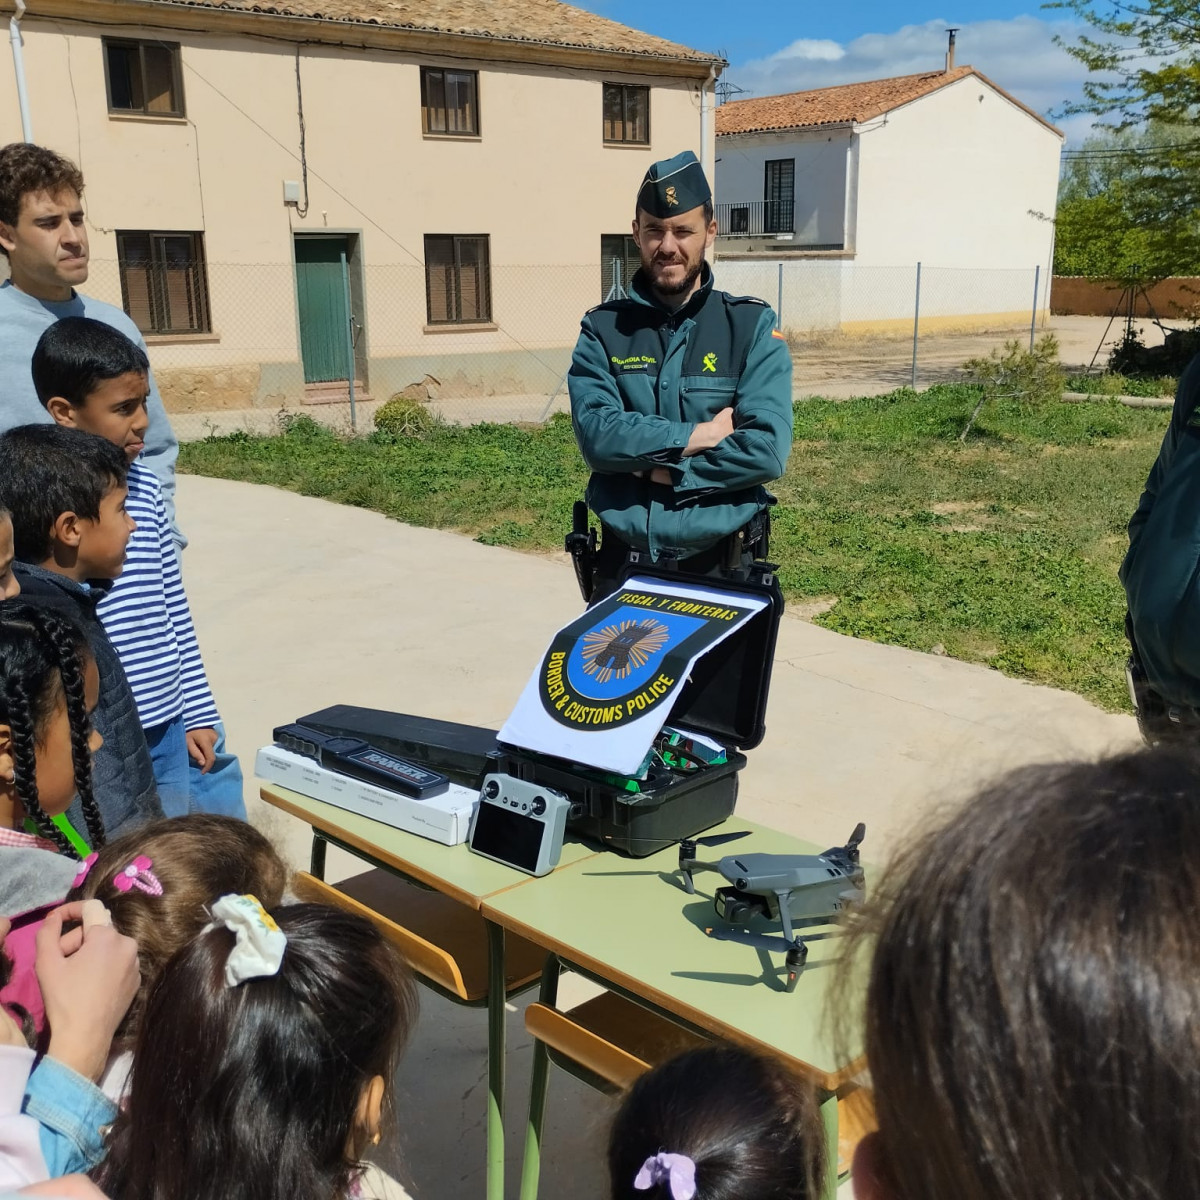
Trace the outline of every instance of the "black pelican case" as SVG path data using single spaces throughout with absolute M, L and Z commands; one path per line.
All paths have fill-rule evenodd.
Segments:
M 748 762 L 744 752 L 760 744 L 765 734 L 765 716 L 779 624 L 785 606 L 773 564 L 762 563 L 721 578 L 687 576 L 666 564 L 642 565 L 632 556 L 625 575 L 707 587 L 767 599 L 768 605 L 737 632 L 700 657 L 665 723 L 707 734 L 727 748 L 728 762 L 687 774 L 658 767 L 632 791 L 621 780 L 602 771 L 499 743 L 495 730 L 380 710 L 338 705 L 299 718 L 299 723 L 326 733 L 356 736 L 379 748 L 441 772 L 465 786 L 479 787 L 484 774 L 497 770 L 563 792 L 574 804 L 568 827 L 573 833 L 633 857 L 643 857 L 719 824 L 735 810 L 740 771 Z

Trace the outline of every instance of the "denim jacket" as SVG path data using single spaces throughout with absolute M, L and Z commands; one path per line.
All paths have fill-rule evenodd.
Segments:
M 90 1171 L 104 1156 L 104 1133 L 117 1115 L 117 1107 L 92 1083 L 57 1061 L 46 1057 L 30 1070 L 34 1052 L 12 1046 L 0 1049 L 0 1158 L 0 1179 L 6 1189 L 67 1174 Z M 18 1107 L 15 1101 L 25 1075 L 23 1094 Z

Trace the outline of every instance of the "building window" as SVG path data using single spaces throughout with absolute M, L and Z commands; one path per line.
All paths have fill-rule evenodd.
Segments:
M 601 300 L 605 301 L 621 298 L 629 292 L 630 283 L 634 274 L 641 266 L 640 253 L 633 238 L 628 234 L 601 235 Z
M 479 132 L 478 89 L 478 72 L 422 67 L 421 72 L 421 93 L 423 133 L 427 135 L 477 136 Z
M 428 325 L 486 323 L 492 320 L 489 250 L 489 235 L 425 235 L 425 248 Z
M 764 199 L 764 220 L 763 233 L 775 233 L 794 232 L 794 181 L 795 159 L 767 160 L 765 166 Z
M 109 111 L 141 113 L 158 116 L 184 117 L 184 108 L 179 44 L 103 39 Z
M 603 88 L 603 136 L 606 143 L 649 144 L 649 117 L 650 89 L 644 86 L 604 83 Z
M 203 233 L 141 232 L 118 232 L 117 241 L 123 307 L 141 331 L 148 334 L 206 333 L 211 331 Z

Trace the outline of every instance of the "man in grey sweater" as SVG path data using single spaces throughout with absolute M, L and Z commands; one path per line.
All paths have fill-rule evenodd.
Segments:
M 48 149 L 24 142 L 0 147 L 0 250 L 8 259 L 11 278 L 0 286 L 0 432 L 16 426 L 51 420 L 35 394 L 30 365 L 35 346 L 45 329 L 64 316 L 88 316 L 118 329 L 144 349 L 144 339 L 132 320 L 120 309 L 75 291 L 88 279 L 89 246 L 82 205 L 83 176 L 75 164 Z M 175 518 L 175 465 L 179 447 L 151 374 L 148 404 L 149 424 L 140 461 L 158 477 L 177 543 L 184 546 Z

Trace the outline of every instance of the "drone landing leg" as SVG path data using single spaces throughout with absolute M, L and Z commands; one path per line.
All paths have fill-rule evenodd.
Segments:
M 786 889 L 775 891 L 778 904 L 784 939 L 789 943 L 795 940 L 789 906 L 791 891 Z

